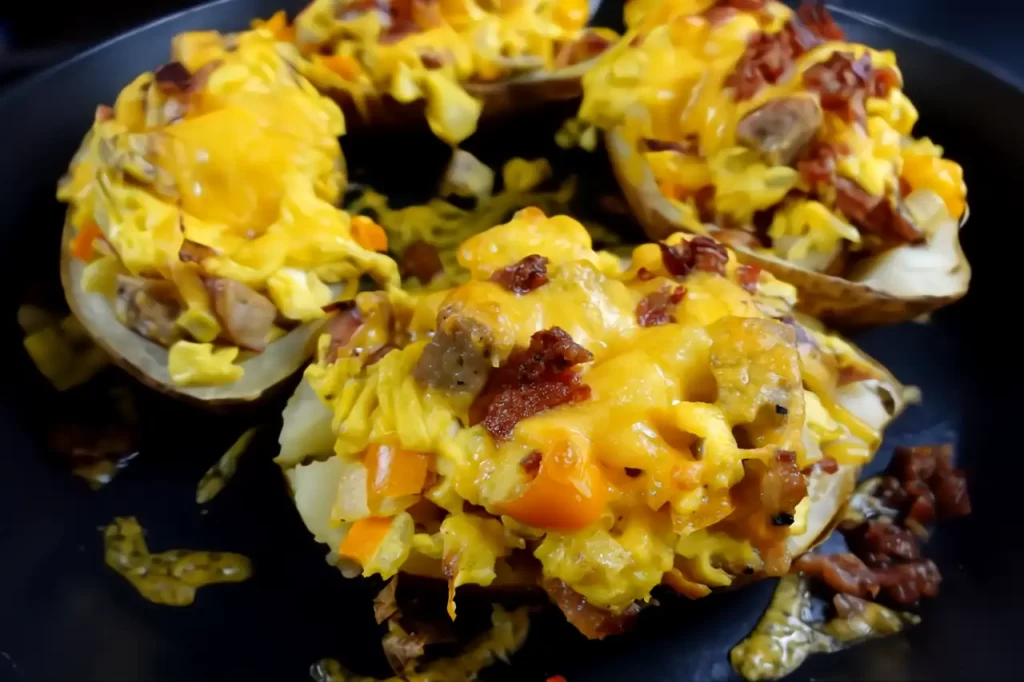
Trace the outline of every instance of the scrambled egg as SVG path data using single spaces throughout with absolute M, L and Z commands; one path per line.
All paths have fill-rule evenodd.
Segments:
M 82 288 L 109 296 L 124 324 L 169 348 L 169 373 L 181 385 L 230 383 L 241 377 L 240 350 L 259 352 L 296 324 L 324 318 L 324 306 L 346 291 L 350 296 L 363 273 L 390 287 L 400 284 L 396 264 L 382 253 L 387 247 L 381 227 L 356 231 L 348 215 L 335 207 L 347 181 L 338 136 L 344 133 L 344 119 L 336 104 L 320 94 L 289 65 L 297 51 L 263 29 L 227 36 L 211 32 L 185 33 L 174 38 L 172 63 L 140 76 L 120 93 L 113 107 L 99 107 L 94 124 L 58 189 L 58 198 L 69 204 L 69 222 L 76 232 L 66 255 L 87 262 Z
M 509 577 L 515 557 L 531 554 L 545 581 L 560 581 L 594 607 L 622 614 L 664 580 L 697 597 L 747 571 L 784 572 L 789 565 L 782 548 L 788 535 L 800 532 L 810 502 L 793 500 L 792 515 L 779 517 L 772 501 L 751 494 L 752 478 L 784 453 L 793 476 L 827 456 L 846 466 L 865 463 L 877 447 L 884 419 L 863 420 L 838 404 L 840 371 L 848 365 L 877 380 L 879 373 L 849 346 L 828 346 L 826 334 L 790 323 L 794 289 L 720 251 L 721 261 L 674 278 L 662 249 L 687 251 L 693 238 L 677 233 L 664 245 L 637 246 L 628 266 L 608 253 L 594 251 L 585 228 L 571 218 L 525 208 L 509 222 L 466 240 L 457 255 L 471 279 L 445 292 L 360 293 L 355 300 L 362 325 L 350 338 L 322 337 L 319 360 L 307 369 L 303 386 L 286 408 L 280 463 L 287 466 L 302 517 L 349 575 L 417 571 L 430 562 L 448 578 L 452 597 L 457 586 L 500 584 Z M 541 330 L 562 329 L 593 358 L 575 368 L 578 384 L 588 387 L 586 397 L 529 413 L 500 437 L 475 413 L 493 378 Z M 546 258 L 546 282 L 519 293 L 500 283 L 504 269 L 534 255 Z M 660 299 L 667 307 L 654 323 L 640 314 Z
M 402 0 L 368 3 L 358 0 L 314 0 L 296 18 L 294 26 L 289 26 L 283 12 L 260 24 L 273 29 L 282 40 L 293 40 L 309 57 L 298 63 L 303 73 L 322 90 L 345 93 L 365 117 L 370 101 L 388 95 L 401 105 L 424 100 L 427 120 L 435 136 L 455 145 L 474 133 L 483 105 L 471 86 L 560 71 L 589 57 L 587 37 L 605 47 L 616 35 L 604 29 L 585 30 L 589 12 L 587 0 L 527 0 L 515 2 L 492 2 L 488 0 L 448 0 L 437 3 Z
M 885 249 L 891 236 L 858 224 L 866 220 L 850 202 L 840 202 L 833 187 L 813 186 L 804 169 L 814 144 L 838 150 L 830 173 L 855 183 L 865 195 L 863 202 L 885 201 L 899 211 L 901 200 L 915 190 L 930 190 L 940 195 L 954 220 L 964 215 L 966 190 L 960 166 L 942 156 L 942 149 L 926 139 L 916 140 L 910 134 L 919 114 L 904 92 L 894 53 L 833 39 L 815 39 L 788 7 L 778 2 L 767 2 L 761 11 L 740 11 L 716 6 L 714 0 L 631 0 L 626 6 L 627 34 L 584 75 L 584 97 L 578 116 L 582 123 L 621 133 L 637 153 L 628 172 L 637 185 L 643 165 L 650 168 L 663 195 L 683 210 L 686 228 L 697 233 L 715 233 L 716 227 L 744 230 L 750 235 L 741 245 L 818 272 L 841 268 L 844 251 Z M 805 76 L 837 55 L 848 56 L 858 68 L 884 74 L 884 87 L 869 78 L 857 116 L 844 116 L 806 83 Z M 788 65 L 771 66 L 771 56 L 760 66 L 751 67 L 751 56 L 771 39 L 800 40 L 809 46 Z M 774 211 L 767 234 L 755 226 L 755 216 L 762 211 Z M 741 83 L 747 78 L 765 78 L 762 87 L 740 94 Z M 762 76 L 775 67 L 781 75 Z

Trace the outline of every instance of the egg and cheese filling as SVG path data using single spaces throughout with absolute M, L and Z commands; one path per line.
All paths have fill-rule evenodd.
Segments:
M 578 117 L 591 125 L 620 131 L 635 153 L 629 174 L 638 179 L 643 167 L 651 170 L 662 194 L 683 210 L 686 227 L 817 272 L 844 275 L 857 256 L 930 240 L 929 227 L 904 204 L 911 193 L 936 193 L 953 220 L 964 216 L 966 190 L 960 165 L 942 157 L 942 149 L 928 140 L 911 136 L 919 114 L 902 90 L 902 78 L 894 54 L 847 41 L 824 7 L 804 6 L 798 15 L 781 3 L 772 1 L 732 3 L 713 0 L 634 0 L 626 4 L 627 33 L 584 77 L 584 98 Z
M 282 11 L 265 23 L 284 40 L 294 40 L 308 57 L 299 68 L 321 89 L 347 95 L 363 116 L 367 114 L 367 100 L 387 96 L 402 104 L 425 101 L 427 121 L 436 136 L 454 145 L 473 134 L 482 110 L 482 101 L 471 91 L 473 86 L 557 72 L 574 66 L 596 55 L 616 37 L 612 31 L 585 28 L 590 13 L 587 0 L 444 0 L 438 3 L 421 0 L 315 0 L 297 15 L 294 26 L 289 26 Z
M 266 30 L 226 36 L 211 32 L 186 33 L 175 38 L 172 63 L 138 77 L 120 93 L 113 107 L 100 106 L 91 129 L 58 189 L 58 198 L 69 204 L 68 219 L 77 234 L 68 246 L 69 256 L 87 262 L 81 284 L 86 291 L 108 295 L 120 321 L 144 337 L 168 347 L 169 376 L 180 385 L 215 385 L 233 382 L 242 376 L 241 353 L 260 352 L 294 326 L 323 318 L 325 306 L 346 291 L 352 295 L 361 275 L 368 274 L 384 285 L 398 286 L 397 265 L 381 252 L 388 248 L 383 230 L 366 218 L 352 218 L 335 207 L 346 181 L 338 138 L 345 130 L 340 108 L 294 72 L 286 57 L 295 48 L 279 42 Z
M 803 532 L 809 509 L 807 479 L 815 465 L 856 466 L 871 458 L 887 416 L 843 407 L 840 396 L 879 379 L 877 370 L 846 343 L 792 321 L 793 288 L 750 266 L 745 266 L 713 239 L 675 234 L 666 243 L 638 246 L 628 266 L 611 254 L 593 251 L 587 231 L 576 220 L 531 209 L 464 242 L 457 255 L 470 280 L 445 292 L 359 293 L 355 306 L 321 340 L 319 357 L 286 412 L 280 463 L 288 465 L 297 505 L 308 526 L 352 574 L 389 576 L 401 571 L 420 573 L 431 563 L 449 580 L 451 597 L 458 585 L 502 583 L 524 563 L 536 567 L 543 585 L 584 634 L 600 637 L 602 630 L 576 618 L 583 611 L 624 618 L 662 582 L 694 598 L 747 573 L 781 574 L 789 568 L 786 539 Z

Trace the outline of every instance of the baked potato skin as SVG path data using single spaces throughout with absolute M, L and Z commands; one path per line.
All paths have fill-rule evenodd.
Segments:
M 955 302 L 966 294 L 970 278 L 970 266 L 957 240 L 954 244 L 958 265 L 953 275 L 958 279 L 958 290 L 952 295 L 900 297 L 875 289 L 863 283 L 802 269 L 778 259 L 763 257 L 737 245 L 731 247 L 741 262 L 758 266 L 797 288 L 800 294 L 797 305 L 799 311 L 821 320 L 831 326 L 846 329 L 863 328 L 903 322 L 931 312 Z M 677 231 L 690 232 L 683 225 L 680 212 L 659 191 L 650 168 L 636 153 L 622 134 L 614 129 L 605 134 L 605 142 L 613 171 L 633 214 L 650 240 L 659 241 Z M 627 171 L 631 164 L 637 164 L 633 173 Z

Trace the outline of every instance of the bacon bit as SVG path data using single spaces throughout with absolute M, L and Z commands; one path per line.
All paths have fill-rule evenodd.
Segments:
M 820 579 L 835 591 L 864 598 L 877 596 L 881 587 L 875 573 L 859 558 L 850 552 L 839 554 L 807 554 L 799 558 L 794 564 L 794 569 L 814 578 Z
M 839 468 L 838 462 L 834 458 L 826 456 L 819 460 L 809 467 L 803 470 L 803 473 L 810 474 L 814 472 L 819 472 L 828 475 L 836 473 Z
M 548 283 L 547 266 L 549 259 L 540 255 L 534 254 L 525 257 L 518 262 L 494 273 L 489 280 L 500 285 L 509 291 L 518 295 L 524 295 Z
M 424 49 L 419 52 L 420 59 L 424 67 L 428 69 L 439 69 L 451 61 L 451 57 L 450 53 L 431 49 Z
M 599 34 L 589 31 L 576 40 L 562 44 L 556 53 L 553 64 L 554 69 L 560 69 L 584 62 L 601 54 L 610 47 L 611 42 Z
M 714 222 L 715 215 L 714 202 L 716 190 L 714 185 L 707 185 L 697 190 L 692 196 L 700 220 L 705 223 Z
M 521 460 L 520 465 L 524 472 L 531 479 L 535 478 L 539 472 L 542 461 L 542 452 L 535 450 Z
M 179 250 L 179 261 L 186 263 L 200 263 L 209 258 L 216 256 L 217 252 L 213 248 L 185 238 Z
M 814 141 L 807 149 L 801 159 L 797 161 L 796 167 L 806 182 L 813 187 L 822 186 L 831 186 L 836 177 L 837 159 L 850 154 L 850 148 L 844 143 Z
M 586 598 L 569 587 L 564 581 L 552 579 L 544 579 L 541 585 L 551 599 L 563 613 L 568 621 L 589 639 L 602 639 L 607 636 L 622 634 L 631 626 L 641 609 L 640 604 L 634 603 L 621 614 L 614 614 L 589 603 Z
M 201 90 L 205 85 L 211 73 L 220 66 L 220 61 L 214 61 L 203 65 L 193 75 L 181 62 L 173 61 L 158 68 L 154 73 L 154 80 L 159 90 L 165 94 L 189 94 Z
M 878 582 L 888 599 L 900 605 L 909 605 L 917 602 L 923 597 L 932 598 L 937 597 L 941 580 L 941 575 L 936 565 L 929 559 L 916 559 L 918 560 L 877 569 L 874 572 Z
M 907 496 L 913 501 L 908 517 L 926 524 L 935 513 L 931 506 L 937 505 L 938 515 L 944 518 L 953 518 L 970 514 L 971 508 L 964 473 L 952 465 L 953 450 L 951 445 L 898 447 L 888 470 L 899 479 Z
M 682 241 L 678 244 L 672 246 L 662 243 L 658 243 L 661 249 L 663 262 L 669 273 L 676 277 L 684 277 L 695 269 L 724 275 L 728 256 L 725 247 L 710 237 L 698 235 L 688 242 Z
M 763 10 L 767 0 L 721 0 L 720 4 L 731 7 L 740 11 L 748 11 L 753 12 Z
M 803 84 L 808 90 L 819 93 L 822 109 L 835 113 L 843 120 L 848 123 L 859 121 L 863 122 L 866 115 L 864 103 L 872 73 L 871 58 L 866 54 L 856 61 L 851 53 L 835 52 L 826 61 L 813 65 L 803 73 Z
M 881 68 L 873 71 L 869 83 L 869 93 L 871 97 L 887 98 L 892 89 L 900 86 L 900 81 L 899 77 L 895 71 L 889 68 Z
M 577 365 L 592 361 L 594 356 L 586 349 L 573 341 L 572 337 L 559 327 L 534 333 L 528 348 L 515 350 L 504 364 L 492 373 L 482 392 L 470 407 L 470 424 L 483 423 L 496 439 L 506 439 L 510 437 L 515 426 L 519 421 L 559 405 L 583 401 L 590 398 L 590 387 L 580 383 L 580 376 L 574 369 Z
M 680 303 L 687 292 L 684 286 L 678 286 L 671 288 L 667 286 L 648 295 L 639 302 L 636 309 L 636 315 L 638 323 L 641 327 L 652 327 L 676 322 L 675 318 L 669 311 L 669 307 Z
M 115 119 L 115 112 L 113 108 L 107 105 L 102 104 L 97 106 L 94 116 L 94 120 L 97 122 L 103 122 Z
M 330 337 L 330 343 L 327 350 L 326 359 L 329 364 L 336 361 L 340 350 L 350 342 L 352 338 L 362 325 L 362 321 L 358 309 L 353 306 L 342 311 L 328 322 L 325 331 Z
M 924 241 L 924 235 L 918 230 L 895 204 L 895 198 L 881 197 L 870 194 L 855 182 L 845 177 L 835 177 L 834 184 L 836 197 L 834 206 L 852 222 L 863 230 L 884 237 L 891 238 L 901 243 L 920 243 Z
M 744 264 L 737 267 L 737 279 L 739 284 L 749 293 L 754 294 L 757 292 L 761 270 L 760 266 Z
M 883 518 L 872 519 L 851 529 L 846 527 L 842 529 L 851 550 L 871 566 L 887 566 L 896 561 L 911 561 L 920 558 L 920 550 L 917 538 L 908 530 L 897 525 L 891 519 Z
M 812 46 L 811 40 L 796 29 L 793 24 L 787 24 L 780 33 L 772 34 L 758 33 L 751 40 L 733 72 L 727 78 L 725 86 L 735 88 L 734 98 L 739 102 L 752 98 L 766 85 L 773 85 L 780 81 L 789 70 L 794 60 Z
M 410 244 L 402 254 L 399 263 L 400 270 L 404 276 L 416 277 L 422 284 L 426 284 L 443 271 L 443 266 L 436 248 L 422 240 Z
M 836 24 L 824 3 L 805 0 L 798 9 L 798 16 L 808 30 L 821 39 L 829 41 L 845 41 L 846 37 L 844 31 Z
M 643 267 L 638 269 L 637 278 L 641 281 L 648 281 L 654 278 L 656 275 L 645 268 Z
M 644 152 L 662 152 L 669 151 L 676 152 L 683 155 L 696 156 L 702 156 L 699 136 L 693 134 L 689 134 L 679 141 L 670 141 L 651 138 L 644 138 L 640 141 Z

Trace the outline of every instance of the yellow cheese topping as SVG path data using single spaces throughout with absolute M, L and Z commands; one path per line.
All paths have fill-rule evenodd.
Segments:
M 320 89 L 346 93 L 363 114 L 368 114 L 367 100 L 387 95 L 402 104 L 425 100 L 427 121 L 436 136 L 455 145 L 474 133 L 483 103 L 466 89 L 467 82 L 481 84 L 546 74 L 568 68 L 590 54 L 579 54 L 577 45 L 585 36 L 589 10 L 587 0 L 444 0 L 435 3 L 418 0 L 387 0 L 380 2 L 361 0 L 315 0 L 297 15 L 294 26 L 288 26 L 283 12 L 260 24 L 270 27 L 282 39 L 295 41 L 308 56 L 299 67 Z M 591 29 L 603 47 L 617 36 L 605 29 Z
M 509 554 L 531 552 L 547 578 L 560 580 L 598 607 L 620 613 L 670 575 L 704 589 L 728 584 L 743 570 L 784 571 L 789 561 L 778 557 L 790 521 L 798 531 L 807 506 L 795 499 L 787 522 L 757 530 L 764 517 L 781 511 L 750 497 L 758 474 L 787 467 L 794 476 L 826 455 L 853 466 L 868 460 L 879 443 L 881 423 L 869 424 L 838 405 L 838 369 L 855 364 L 865 376 L 882 377 L 849 346 L 828 347 L 825 334 L 774 318 L 790 315 L 794 289 L 737 262 L 731 252 L 721 268 L 696 268 L 684 277 L 673 277 L 657 244 L 637 246 L 628 265 L 607 253 L 595 252 L 585 229 L 573 219 L 524 208 L 510 222 L 466 240 L 457 255 L 470 280 L 442 293 L 358 294 L 356 301 L 363 326 L 338 350 L 325 335 L 319 359 L 304 375 L 323 404 L 330 407 L 338 485 L 328 527 L 323 518 L 315 522 L 365 574 L 391 575 L 428 557 L 442 558 L 450 584 L 491 584 Z M 590 388 L 586 398 L 529 414 L 501 438 L 472 417 L 480 386 L 469 392 L 423 378 L 438 369 L 436 352 L 466 329 L 485 359 L 479 371 L 504 364 L 538 332 L 558 327 L 593 356 L 577 368 L 579 384 Z M 532 254 L 546 258 L 546 283 L 519 294 L 491 279 L 496 273 Z M 642 307 L 678 286 L 686 288 L 657 323 L 640 324 Z M 665 246 L 685 251 L 693 238 L 676 233 Z M 473 354 L 462 351 L 448 372 L 466 371 Z M 370 352 L 386 343 L 397 347 L 384 355 Z
M 156 339 L 171 347 L 169 372 L 177 384 L 218 384 L 236 381 L 244 371 L 232 363 L 239 354 L 238 341 L 228 332 L 250 323 L 247 311 L 218 308 L 208 283 L 219 278 L 246 285 L 245 293 L 262 301 L 264 324 L 277 321 L 305 322 L 325 316 L 322 308 L 365 273 L 387 285 L 399 285 L 397 267 L 383 252 L 387 244 L 374 244 L 353 230 L 349 216 L 335 207 L 346 181 L 338 135 L 344 134 L 344 119 L 336 104 L 321 95 L 289 66 L 296 48 L 276 41 L 269 31 L 257 30 L 230 36 L 209 32 L 185 33 L 174 38 L 172 64 L 141 75 L 121 92 L 112 108 L 103 106 L 58 190 L 58 198 L 69 204 L 69 221 L 79 235 L 71 245 L 71 256 L 88 261 L 82 284 L 89 291 L 116 297 L 119 278 L 133 277 L 140 288 L 129 306 L 152 304 L 158 287 L 169 327 Z M 256 345 L 270 343 L 284 332 L 275 324 Z M 146 315 L 130 308 L 128 313 L 149 320 Z
M 754 232 L 754 214 L 771 209 L 774 214 L 764 252 L 821 272 L 834 264 L 842 250 L 864 248 L 854 215 L 844 215 L 829 195 L 825 203 L 806 198 L 814 189 L 798 170 L 796 159 L 779 159 L 744 142 L 739 125 L 753 113 L 781 100 L 810 101 L 818 110 L 813 141 L 843 150 L 835 164 L 836 175 L 854 182 L 872 197 L 897 197 L 920 188 L 939 193 L 954 219 L 964 214 L 966 190 L 959 165 L 942 158 L 942 148 L 910 136 L 919 114 L 902 90 L 894 53 L 836 40 L 822 40 L 796 57 L 775 82 L 767 82 L 751 96 L 740 96 L 731 78 L 754 49 L 751 44 L 789 29 L 799 21 L 783 3 L 769 1 L 762 10 L 717 12 L 713 0 L 633 0 L 626 5 L 627 34 L 584 76 L 584 98 L 578 116 L 585 122 L 604 129 L 618 129 L 636 152 L 629 172 L 637 183 L 644 166 L 651 168 L 662 194 L 683 208 L 688 230 L 704 234 L 710 230 L 699 209 L 712 209 L 720 228 L 735 226 Z M 872 69 L 888 71 L 895 82 L 884 96 L 866 92 L 863 116 L 849 121 L 821 103 L 821 96 L 805 84 L 804 74 L 838 54 L 869 59 Z M 696 195 L 707 188 L 714 188 L 714 200 L 702 208 Z M 781 134 L 777 123 L 765 123 L 761 133 Z M 647 142 L 687 143 L 674 149 Z

